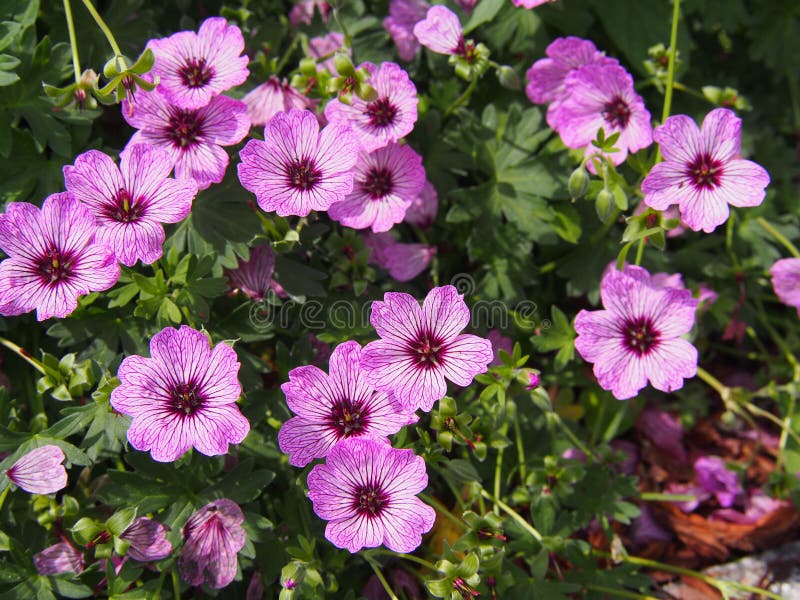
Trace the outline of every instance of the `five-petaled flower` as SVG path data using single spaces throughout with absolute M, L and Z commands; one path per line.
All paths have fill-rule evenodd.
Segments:
M 730 212 L 729 205 L 737 207 L 759 206 L 765 197 L 765 188 L 770 182 L 769 174 L 763 167 L 751 161 L 740 158 L 741 144 L 741 121 L 731 110 L 720 108 L 707 113 L 700 130 L 692 118 L 684 115 L 673 116 L 655 130 L 654 138 L 660 145 L 664 161 L 655 165 L 641 184 L 647 205 L 657 210 L 664 210 L 677 203 L 683 221 L 695 231 L 702 230 L 709 233 L 727 220 Z
M 67 486 L 67 474 L 63 464 L 65 456 L 60 447 L 53 445 L 46 445 L 27 452 L 8 469 L 5 474 L 12 482 L 24 491 L 35 494 L 47 494 L 54 493 Z
M 369 343 L 362 352 L 362 367 L 368 379 L 377 389 L 393 393 L 399 402 L 412 409 L 420 408 L 425 411 L 430 411 L 434 403 L 446 394 L 446 379 L 460 386 L 468 386 L 476 375 L 485 372 L 493 359 L 493 350 L 489 340 L 470 334 L 459 334 L 469 324 L 470 312 L 462 297 L 452 285 L 431 289 L 421 307 L 416 299 L 409 294 L 389 292 L 384 295 L 384 300 L 372 303 L 371 322 L 381 339 Z
M 111 248 L 96 240 L 97 226 L 91 212 L 70 193 L 57 193 L 46 198 L 41 208 L 22 202 L 9 203 L 4 214 L 0 215 L 0 247 L 9 257 L 0 264 L 0 314 L 8 316 L 21 314 L 35 310 L 39 321 L 53 317 L 64 318 L 76 309 L 78 297 L 93 291 L 104 291 L 115 284 L 120 274 L 120 267 Z
M 153 459 L 162 462 L 175 461 L 191 447 L 208 456 L 226 454 L 229 444 L 239 444 L 249 432 L 249 423 L 235 404 L 241 392 L 238 376 L 239 364 L 235 351 L 225 343 L 219 343 L 212 349 L 205 333 L 184 325 L 178 330 L 169 327 L 156 334 L 150 341 L 151 359 L 133 355 L 122 360 L 117 374 L 121 383 L 112 393 L 110 399 L 113 409 L 134 418 L 127 432 L 127 439 L 135 449 L 150 452 Z
M 617 399 L 633 398 L 649 381 L 655 388 L 667 393 L 682 388 L 684 379 L 696 375 L 698 354 L 694 346 L 682 337 L 693 327 L 698 303 L 689 290 L 656 286 L 647 270 L 629 264 L 623 271 L 608 269 L 601 282 L 601 297 L 604 310 L 578 312 L 575 322 L 576 337 L 574 346 L 584 359 L 595 364 L 593 370 L 601 387 L 612 392 Z
M 316 514 L 327 522 L 325 537 L 336 546 L 354 553 L 361 549 L 383 545 L 396 552 L 411 552 L 420 545 L 422 535 L 431 529 L 435 520 L 435 511 L 416 497 L 427 485 L 428 479 L 424 460 L 409 449 L 396 449 L 384 441 L 367 438 L 353 437 L 340 441 L 329 451 L 326 463 L 315 466 L 308 476 L 309 496 Z
M 382 437 L 395 433 L 405 425 L 416 421 L 414 415 L 397 404 L 388 393 L 377 392 L 365 380 L 360 367 L 361 348 L 357 341 L 349 341 L 337 346 L 330 357 L 330 375 L 326 374 L 317 367 L 310 365 L 295 368 L 289 374 L 290 381 L 281 386 L 290 409 L 298 415 L 285 422 L 280 430 L 278 439 L 281 450 L 290 455 L 290 464 L 301 468 L 316 458 L 323 458 L 338 440 L 354 437 Z

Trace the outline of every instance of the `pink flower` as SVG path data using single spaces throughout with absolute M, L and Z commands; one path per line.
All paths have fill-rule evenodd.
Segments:
M 147 47 L 153 50 L 156 59 L 152 72 L 160 78 L 159 89 L 176 108 L 190 110 L 199 109 L 207 105 L 213 97 L 245 81 L 249 75 L 247 55 L 241 55 L 244 50 L 244 39 L 238 26 L 228 24 L 224 18 L 215 17 L 204 20 L 197 34 L 191 31 L 181 31 L 169 37 L 149 41 Z
M 251 298 L 261 300 L 265 298 L 272 286 L 272 275 L 274 271 L 275 259 L 271 244 L 267 243 L 251 249 L 248 262 L 238 258 L 238 268 L 233 270 L 226 270 L 225 273 L 231 286 Z
M 462 387 L 470 384 L 476 374 L 485 372 L 493 357 L 490 340 L 467 334 L 458 334 L 469 324 L 470 312 L 462 297 L 452 285 L 431 289 L 421 306 L 410 294 L 389 292 L 384 295 L 384 301 L 377 301 L 372 304 L 371 322 L 381 339 L 368 344 L 362 352 L 362 367 L 368 380 L 379 390 L 393 393 L 398 401 L 410 409 L 422 408 L 426 412 L 431 410 L 434 403 L 446 394 L 446 379 Z
M 161 523 L 146 517 L 138 517 L 119 537 L 128 542 L 130 546 L 126 555 L 139 562 L 150 562 L 165 559 L 172 551 L 172 545 L 165 537 L 166 529 Z
M 365 151 L 370 152 L 398 140 L 411 132 L 417 119 L 417 90 L 407 73 L 395 63 L 385 62 L 378 67 L 370 63 L 364 63 L 358 68 L 366 68 L 371 74 L 367 82 L 377 91 L 378 98 L 368 103 L 354 95 L 349 106 L 336 99 L 329 101 L 325 108 L 325 117 L 332 123 L 339 123 L 350 126 L 358 138 Z
M 289 373 L 290 380 L 281 386 L 290 409 L 297 415 L 284 423 L 278 437 L 280 449 L 290 456 L 289 463 L 302 468 L 315 459 L 326 457 L 332 446 L 341 440 L 353 437 L 374 437 L 381 438 L 397 432 L 404 426 L 417 420 L 412 413 L 402 409 L 388 394 L 376 391 L 364 378 L 360 365 L 362 350 L 358 342 L 349 341 L 337 346 L 330 357 L 329 376 L 313 365 L 297 367 Z
M 52 317 L 64 318 L 76 309 L 78 297 L 93 291 L 104 291 L 113 286 L 119 278 L 120 268 L 111 249 L 95 240 L 97 228 L 91 212 L 69 193 L 57 193 L 46 198 L 41 209 L 31 204 L 20 202 L 9 203 L 4 214 L 0 215 L 0 247 L 8 256 L 0 265 L 0 314 L 8 316 L 17 315 L 36 310 L 39 322 Z
M 312 101 L 298 92 L 284 80 L 282 82 L 277 76 L 271 76 L 269 80 L 250 91 L 242 100 L 247 108 L 247 115 L 253 126 L 263 126 L 276 114 L 280 112 L 287 112 L 292 109 L 298 109 L 302 110 L 312 106 Z
M 603 128 L 606 138 L 617 132 L 621 135 L 614 146 L 620 151 L 609 154 L 608 158 L 616 165 L 623 163 L 629 152 L 635 152 L 652 144 L 652 131 L 650 116 L 641 98 L 634 90 L 632 76 L 623 68 L 615 64 L 589 64 L 572 71 L 566 76 L 564 96 L 548 114 L 548 124 L 560 134 L 565 145 L 571 148 L 586 148 L 587 157 L 598 150 L 590 144 L 597 136 L 599 130 Z
M 139 130 L 131 138 L 124 153 L 137 144 L 145 143 L 161 148 L 169 154 L 169 162 L 174 166 L 176 179 L 194 179 L 200 190 L 206 189 L 213 183 L 219 183 L 223 179 L 229 160 L 227 152 L 221 147 L 236 144 L 246 136 L 250 128 L 250 122 L 246 112 L 247 108 L 244 103 L 224 96 L 214 96 L 207 105 L 197 109 L 180 109 L 161 94 L 156 90 L 149 93 L 138 93 L 133 104 L 123 101 L 123 116 L 128 123 Z
M 331 55 L 344 46 L 344 35 L 338 32 L 331 32 L 324 36 L 314 37 L 309 40 L 309 52 L 312 57 L 316 59 L 320 59 L 325 56 Z M 335 61 L 333 57 L 329 57 L 318 65 L 335 76 L 338 75 L 335 65 Z M 347 47 L 346 52 L 348 56 L 352 56 L 352 48 Z
M 259 206 L 266 212 L 274 211 L 281 216 L 306 216 L 313 210 L 327 210 L 333 203 L 341 201 L 352 190 L 354 166 L 358 148 L 356 139 L 346 126 L 333 123 L 320 130 L 318 119 L 309 111 L 292 110 L 274 115 L 265 128 L 264 141 L 250 140 L 240 153 L 242 162 L 238 165 L 238 175 L 243 186 L 256 195 Z
M 796 308 L 800 317 L 800 258 L 778 259 L 773 265 L 770 270 L 773 288 L 778 299 L 784 304 Z
M 178 562 L 179 571 L 183 579 L 193 586 L 199 586 L 204 583 L 216 589 L 224 588 L 232 582 L 237 572 L 237 554 L 245 544 L 247 536 L 241 525 L 245 518 L 239 506 L 231 500 L 224 498 L 207 504 L 192 515 L 185 524 L 183 531 L 184 543 Z
M 790 501 L 772 498 L 766 495 L 761 490 L 756 489 L 747 500 L 744 508 L 744 512 L 730 508 L 717 509 L 712 512 L 709 519 L 713 521 L 719 520 L 746 525 L 753 525 L 769 514 L 781 508 L 790 506 Z
M 739 482 L 737 473 L 728 469 L 725 463 L 720 457 L 712 456 L 701 456 L 695 461 L 694 466 L 697 484 L 706 492 L 715 496 L 721 507 L 727 508 L 733 505 L 737 497 L 744 493 Z
M 61 542 L 48 547 L 33 556 L 34 565 L 37 571 L 40 575 L 49 576 L 70 573 L 77 575 L 85 569 L 85 563 L 82 554 L 70 544 L 67 542 Z
M 708 233 L 726 221 L 729 215 L 729 206 L 747 207 L 760 205 L 765 195 L 764 188 L 771 182 L 768 173 L 758 164 L 740 158 L 741 132 L 741 121 L 731 110 L 719 108 L 707 114 L 700 130 L 691 118 L 684 115 L 669 117 L 664 124 L 656 128 L 654 138 L 660 145 L 664 161 L 654 166 L 642 183 L 642 190 L 648 205 L 658 210 L 665 210 L 669 205 L 677 204 L 684 222 L 695 231 L 703 230 Z
M 685 463 L 688 459 L 683 443 L 684 433 L 680 418 L 667 412 L 649 406 L 638 416 L 637 427 L 644 436 L 659 450 L 665 453 L 679 463 Z
M 531 391 L 539 387 L 541 383 L 540 378 L 538 374 L 534 372 L 529 372 L 529 380 L 528 385 L 524 388 L 528 391 Z
M 576 316 L 575 327 L 578 336 L 575 340 L 575 348 L 586 361 L 594 363 L 593 371 L 601 387 L 612 392 L 617 399 L 633 398 L 649 381 L 655 388 L 669 393 L 683 386 L 683 379 L 695 376 L 697 365 L 697 350 L 681 336 L 689 332 L 694 323 L 697 304 L 690 291 L 671 288 L 657 288 L 652 282 L 650 275 L 644 268 L 629 265 L 622 271 L 612 270 L 605 275 L 601 283 L 601 297 L 604 310 L 592 311 L 583 310 Z
M 533 104 L 545 104 L 559 100 L 565 92 L 565 80 L 568 74 L 582 66 L 590 64 L 607 65 L 614 65 L 619 63 L 616 59 L 610 58 L 599 52 L 593 42 L 573 36 L 558 38 L 551 42 L 546 49 L 547 58 L 540 59 L 531 66 L 526 73 L 527 84 L 525 90 L 528 97 Z
M 425 181 L 425 171 L 422 165 L 422 157 L 409 146 L 392 143 L 369 153 L 361 151 L 356 162 L 353 190 L 344 200 L 331 206 L 328 212 L 330 217 L 346 226 L 358 229 L 370 227 L 374 233 L 386 232 L 395 224 L 402 222 L 406 214 L 406 210 L 420 193 Z
M 463 34 L 463 30 L 457 15 L 445 6 L 437 5 L 428 9 L 425 19 L 417 23 L 414 27 L 414 34 L 420 44 L 437 53 L 452 55 L 459 55 L 464 53 L 465 40 Z
M 193 180 L 177 180 L 168 177 L 172 169 L 169 155 L 161 149 L 141 143 L 122 155 L 120 167 L 116 166 L 111 158 L 99 151 L 91 150 L 78 156 L 73 166 L 64 166 L 66 189 L 90 208 L 99 227 L 94 239 L 111 247 L 122 264 L 132 266 L 139 260 L 149 265 L 161 257 L 165 234 L 162 223 L 177 223 L 189 214 L 193 200 L 197 193 L 197 186 Z
M 398 50 L 398 54 L 402 60 L 409 61 L 413 60 L 420 46 L 414 34 L 414 25 L 425 18 L 427 11 L 430 6 L 426 0 L 391 0 L 389 6 L 389 16 L 383 20 L 383 26 L 392 38 Z
M 309 26 L 312 22 L 315 8 L 319 10 L 323 22 L 327 22 L 328 17 L 331 7 L 325 0 L 299 0 L 293 7 L 289 14 L 289 19 L 292 26 L 297 28 L 301 23 Z
M 555 0 L 512 0 L 512 2 L 515 6 L 524 8 L 529 9 L 535 8 L 544 4 L 549 3 L 555 2 Z
M 478 0 L 455 0 L 455 3 L 467 13 L 471 13 L 477 3 Z
M 641 504 L 641 514 L 633 522 L 631 526 L 631 532 L 634 543 L 640 546 L 653 541 L 669 541 L 673 539 L 672 534 L 661 526 L 655 519 L 646 503 Z
M 411 552 L 420 545 L 422 535 L 431 529 L 435 520 L 435 511 L 416 497 L 427 485 L 428 481 L 424 460 L 409 450 L 395 449 L 383 441 L 366 438 L 349 438 L 338 443 L 328 452 L 327 463 L 315 466 L 308 476 L 309 496 L 316 514 L 328 522 L 325 533 L 326 538 L 337 547 L 345 548 L 354 553 L 361 549 L 383 545 L 396 552 Z
M 394 238 L 390 232 L 372 234 L 368 232 L 365 236 L 365 245 L 373 250 L 368 261 L 387 270 L 391 278 L 397 281 L 409 281 L 421 273 L 427 268 L 436 252 L 436 248 L 416 243 L 410 244 L 396 242 Z
M 513 343 L 510 337 L 504 336 L 499 330 L 493 329 L 487 332 L 487 339 L 491 342 L 493 353 L 493 360 L 489 365 L 490 367 L 503 365 L 499 352 L 501 349 L 511 356 L 513 350 Z
M 406 211 L 405 222 L 426 229 L 431 227 L 435 220 L 438 208 L 438 202 L 436 189 L 430 182 L 426 180 L 419 195 L 414 199 Z
M 16 485 L 24 491 L 34 494 L 48 494 L 57 492 L 67 486 L 67 474 L 63 464 L 65 457 L 64 452 L 56 445 L 46 445 L 30 451 L 17 460 L 11 468 L 6 471 L 6 476 Z
M 122 383 L 112 392 L 110 400 L 114 409 L 134 418 L 127 432 L 128 441 L 136 450 L 150 451 L 153 460 L 161 462 L 175 461 L 191 447 L 208 456 L 226 454 L 229 443 L 238 444 L 245 438 L 249 430 L 249 423 L 235 404 L 241 392 L 237 374 L 240 366 L 235 351 L 224 343 L 217 344 L 212 350 L 206 334 L 184 325 L 179 330 L 167 327 L 153 337 L 150 343 L 151 359 L 133 355 L 122 360 L 117 375 Z

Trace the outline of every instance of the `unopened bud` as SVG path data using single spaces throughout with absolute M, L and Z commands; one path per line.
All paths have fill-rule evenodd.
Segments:
M 346 52 L 337 52 L 334 56 L 334 63 L 336 70 L 340 76 L 349 77 L 356 75 L 355 68 L 350 57 L 348 56 Z
M 497 69 L 497 76 L 499 81 L 502 86 L 512 90 L 519 90 L 521 87 L 520 79 L 515 70 L 511 66 L 503 65 Z
M 612 215 L 614 211 L 614 199 L 612 193 L 608 190 L 604 188 L 598 194 L 595 203 L 596 212 L 601 221 L 605 223 Z
M 572 172 L 568 181 L 568 190 L 573 201 L 580 199 L 584 196 L 588 187 L 589 177 L 584 167 L 581 165 Z

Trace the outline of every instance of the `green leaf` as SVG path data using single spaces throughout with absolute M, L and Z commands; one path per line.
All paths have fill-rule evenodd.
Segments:
M 275 259 L 275 270 L 276 278 L 288 293 L 294 296 L 316 296 L 318 297 L 326 295 L 325 289 L 319 282 L 327 279 L 327 274 L 288 258 L 284 255 L 277 255 Z
M 107 520 L 105 524 L 107 530 L 114 536 L 119 536 L 132 524 L 136 517 L 138 511 L 137 507 L 130 507 L 118 511 Z
M 503 7 L 506 2 L 503 0 L 481 0 L 477 5 L 473 11 L 470 18 L 463 28 L 463 34 L 467 34 L 477 27 L 492 20 Z

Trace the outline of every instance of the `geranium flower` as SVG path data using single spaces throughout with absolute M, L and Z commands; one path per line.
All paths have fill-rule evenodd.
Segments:
M 526 72 L 527 84 L 525 90 L 528 97 L 533 104 L 545 104 L 559 100 L 563 96 L 565 89 L 565 80 L 568 74 L 579 67 L 589 64 L 618 64 L 617 60 L 606 56 L 596 48 L 593 42 L 573 36 L 558 38 L 549 44 L 545 51 L 547 58 L 538 59 Z
M 177 179 L 194 179 L 200 190 L 208 188 L 212 183 L 219 183 L 224 177 L 229 161 L 228 153 L 221 147 L 236 144 L 246 136 L 250 128 L 250 121 L 246 114 L 247 108 L 244 103 L 224 96 L 214 96 L 207 105 L 197 109 L 183 109 L 178 107 L 157 90 L 153 92 L 137 94 L 133 104 L 123 103 L 123 117 L 133 127 L 139 129 L 130 139 L 123 154 L 136 145 L 144 143 L 163 149 L 168 153 Z
M 208 456 L 226 454 L 229 444 L 239 444 L 249 432 L 249 423 L 239 410 L 235 403 L 241 393 L 238 377 L 239 364 L 235 351 L 224 343 L 217 344 L 212 350 L 206 334 L 184 325 L 178 330 L 167 327 L 153 337 L 150 343 L 151 359 L 133 355 L 122 360 L 117 374 L 121 383 L 111 394 L 110 402 L 114 409 L 134 418 L 127 432 L 128 441 L 135 449 L 150 452 L 154 461 L 167 462 L 176 460 L 192 447 Z
M 695 460 L 694 466 L 697 484 L 707 493 L 715 496 L 720 505 L 724 508 L 732 506 L 737 498 L 744 493 L 739 481 L 737 473 L 727 468 L 724 460 L 716 456 L 702 456 Z
M 263 126 L 276 114 L 280 112 L 287 112 L 292 109 L 304 110 L 312 106 L 312 101 L 298 92 L 285 81 L 273 75 L 268 81 L 256 87 L 242 98 L 247 107 L 247 115 L 253 126 Z
M 777 297 L 784 304 L 796 308 L 800 317 L 800 258 L 789 258 L 777 260 L 770 269 L 773 288 Z
M 406 211 L 405 222 L 426 229 L 430 228 L 435 221 L 438 208 L 438 201 L 436 189 L 430 182 L 426 180 L 419 195 L 413 201 Z
M 316 465 L 308 476 L 309 497 L 313 503 L 314 512 L 321 518 L 329 521 L 324 535 L 334 545 L 354 553 L 361 549 L 383 545 L 396 552 L 411 552 L 420 545 L 422 535 L 431 529 L 435 520 L 435 511 L 416 497 L 428 484 L 425 461 L 410 450 L 395 449 L 383 441 L 366 438 L 348 438 L 338 443 L 329 451 L 326 464 Z
M 244 39 L 238 26 L 228 24 L 224 18 L 213 17 L 205 20 L 201 25 L 198 32 L 182 31 L 165 38 L 150 40 L 147 45 L 155 55 L 153 71 L 159 78 L 159 89 L 177 108 L 190 110 L 199 109 L 207 105 L 213 97 L 245 81 L 249 75 L 247 55 L 242 55 L 244 48 Z
M 323 22 L 327 22 L 328 16 L 331 8 L 328 2 L 324 0 L 299 0 L 292 8 L 289 14 L 289 19 L 292 26 L 297 28 L 301 23 L 308 25 L 312 23 L 315 8 L 319 10 Z
M 70 573 L 77 575 L 83 571 L 85 567 L 85 563 L 82 554 L 68 542 L 61 542 L 50 546 L 38 553 L 34 554 L 33 559 L 34 565 L 37 571 L 40 575 L 49 576 Z
M 264 141 L 250 140 L 240 153 L 242 162 L 238 165 L 238 175 L 243 186 L 255 194 L 260 207 L 267 212 L 275 211 L 280 216 L 306 216 L 313 210 L 327 210 L 333 204 L 342 200 L 352 190 L 353 174 L 358 148 L 357 140 L 346 126 L 332 123 L 321 130 L 314 114 L 309 111 L 292 110 L 274 115 L 265 128 Z
M 695 231 L 711 232 L 729 218 L 729 205 L 740 207 L 759 206 L 764 199 L 766 186 L 771 182 L 768 173 L 758 164 L 740 158 L 741 144 L 741 121 L 730 109 L 714 109 L 706 116 L 700 130 L 691 118 L 681 115 L 669 117 L 664 124 L 656 128 L 654 138 L 660 145 L 664 161 L 655 165 L 642 183 L 645 203 L 658 210 L 664 210 L 671 205 L 677 204 L 683 221 Z
M 166 528 L 160 523 L 147 517 L 139 517 L 132 522 L 119 537 L 130 544 L 126 555 L 139 562 L 150 562 L 165 559 L 172 551 L 172 545 L 166 538 Z
M 268 294 L 273 284 L 272 276 L 274 271 L 275 259 L 271 244 L 267 243 L 251 249 L 249 259 L 244 262 L 241 258 L 237 258 L 238 268 L 231 270 L 226 269 L 225 273 L 232 288 L 237 289 L 248 297 L 258 300 L 263 300 Z
M 457 15 L 445 6 L 437 5 L 429 8 L 424 19 L 418 22 L 414 27 L 414 34 L 420 44 L 437 53 L 451 55 L 463 55 L 465 50 L 465 42 L 463 34 L 463 29 Z
M 392 279 L 402 282 L 409 281 L 424 271 L 428 266 L 438 249 L 419 243 L 401 243 L 396 241 L 390 232 L 374 234 L 368 232 L 364 239 L 366 244 L 372 251 L 368 261 L 387 270 Z
M 389 16 L 384 19 L 383 26 L 392 38 L 398 50 L 398 54 L 402 60 L 409 61 L 413 60 L 420 46 L 419 42 L 414 34 L 414 25 L 424 19 L 430 6 L 426 0 L 391 0 L 389 6 Z
M 0 314 L 8 316 L 21 314 L 35 310 L 39 321 L 53 317 L 64 318 L 75 310 L 79 296 L 95 291 L 104 291 L 113 286 L 119 278 L 120 268 L 111 249 L 95 240 L 97 228 L 91 212 L 69 193 L 57 193 L 46 198 L 41 209 L 31 204 L 20 202 L 9 203 L 4 214 L 0 215 L 0 247 L 9 257 L 0 263 Z
M 454 286 L 449 285 L 432 289 L 428 294 L 422 306 L 410 294 L 389 292 L 384 295 L 384 300 L 372 303 L 371 322 L 381 339 L 367 344 L 362 353 L 362 367 L 369 381 L 379 390 L 390 392 L 408 408 L 430 411 L 434 403 L 446 394 L 446 378 L 459 386 L 468 386 L 477 374 L 485 372 L 494 357 L 490 341 L 471 334 L 459 334 L 470 321 L 470 311 Z
M 95 238 L 111 247 L 122 264 L 132 266 L 139 260 L 149 265 L 161 257 L 165 234 L 162 223 L 177 223 L 188 215 L 197 192 L 197 184 L 192 180 L 176 180 L 168 177 L 172 169 L 169 155 L 161 149 L 141 143 L 123 154 L 118 168 L 111 158 L 99 151 L 91 150 L 78 156 L 73 166 L 63 168 L 67 190 L 89 207 L 99 228 Z
M 316 458 L 324 458 L 332 446 L 340 440 L 355 437 L 384 437 L 397 432 L 404 426 L 417 420 L 412 413 L 401 408 L 388 394 L 376 391 L 365 381 L 360 365 L 362 347 L 356 341 L 349 341 L 336 346 L 330 358 L 329 375 L 312 365 L 298 367 L 289 372 L 289 381 L 281 386 L 290 409 L 297 415 L 284 423 L 278 437 L 280 449 L 289 456 L 290 464 L 301 468 Z
M 17 460 L 5 474 L 11 481 L 21 489 L 32 494 L 48 494 L 57 492 L 67 486 L 67 473 L 63 463 L 65 456 L 60 447 L 53 445 L 46 445 L 30 451 Z
M 493 360 L 489 365 L 490 367 L 503 365 L 499 352 L 501 349 L 511 356 L 513 350 L 513 343 L 510 337 L 504 336 L 499 330 L 493 329 L 487 332 L 487 339 L 491 342 L 493 353 Z
M 590 64 L 571 71 L 565 78 L 565 90 L 561 99 L 547 115 L 549 125 L 559 133 L 565 145 L 571 148 L 586 148 L 587 156 L 599 151 L 590 144 L 597 136 L 599 130 L 603 129 L 606 139 L 615 133 L 620 134 L 615 147 L 619 150 L 607 156 L 616 166 L 624 162 L 629 152 L 635 152 L 652 144 L 652 130 L 649 113 L 642 99 L 634 90 L 632 76 L 622 67 L 615 64 Z M 591 161 L 588 166 L 592 168 Z
M 344 34 L 337 32 L 331 32 L 323 36 L 312 37 L 309 41 L 309 52 L 310 56 L 316 59 L 331 55 L 344 47 Z M 318 64 L 318 68 L 324 69 L 330 72 L 333 76 L 338 76 L 334 58 L 331 56 Z M 348 56 L 352 56 L 352 48 L 348 46 L 345 50 Z
M 593 371 L 601 387 L 612 392 L 617 399 L 631 399 L 649 382 L 657 389 L 668 393 L 682 387 L 684 378 L 694 377 L 697 367 L 697 350 L 681 336 L 689 332 L 694 323 L 697 304 L 690 291 L 667 287 L 659 289 L 653 284 L 649 273 L 644 268 L 628 265 L 624 271 L 610 270 L 605 274 L 601 283 L 601 297 L 604 310 L 593 311 L 581 310 L 575 320 L 576 333 L 575 348 L 586 361 L 594 363 Z
M 178 562 L 178 567 L 182 578 L 193 586 L 199 586 L 205 583 L 215 589 L 224 588 L 232 582 L 237 572 L 237 554 L 245 544 L 247 536 L 241 525 L 245 518 L 238 504 L 229 499 L 223 498 L 207 504 L 192 515 L 185 524 L 183 531 L 184 543 Z
M 374 233 L 386 232 L 395 224 L 402 222 L 408 208 L 420 193 L 425 181 L 425 171 L 422 165 L 422 157 L 409 146 L 393 143 L 369 153 L 360 151 L 354 170 L 355 174 L 353 190 L 344 200 L 331 206 L 328 212 L 330 217 L 346 226 L 358 229 L 370 227 Z
M 411 132 L 417 119 L 417 90 L 407 73 L 395 63 L 385 62 L 378 67 L 370 63 L 364 63 L 358 67 L 368 69 L 370 76 L 367 81 L 377 92 L 377 99 L 368 102 L 354 95 L 349 106 L 336 99 L 329 101 L 325 108 L 325 117 L 332 123 L 340 123 L 351 127 L 365 150 L 370 152 L 398 140 Z

